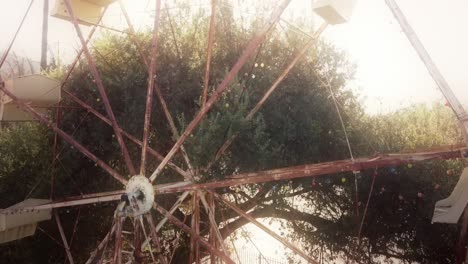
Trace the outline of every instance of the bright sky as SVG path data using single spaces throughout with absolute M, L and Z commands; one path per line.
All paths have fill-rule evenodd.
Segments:
M 358 0 L 352 19 L 348 24 L 329 27 L 323 36 L 348 53 L 350 58 L 357 66 L 357 80 L 353 84 L 360 92 L 366 111 L 370 113 L 378 113 L 392 111 L 416 103 L 445 102 L 435 84 L 388 9 L 383 0 Z M 468 0 L 413 0 L 409 1 L 397 0 L 398 3 L 444 76 L 463 104 L 468 107 L 468 15 Z M 15 44 L 13 51 L 20 55 L 39 61 L 40 53 L 42 1 L 35 1 L 30 14 Z M 71 24 L 51 17 L 49 33 L 49 52 L 66 61 L 73 57 L 76 50 L 80 47 Z M 0 4 L 0 8 L 3 12 L 0 18 L 0 51 L 6 48 L 18 25 L 30 0 L 3 1 Z M 125 0 L 128 10 L 135 24 L 141 27 L 152 20 L 148 11 L 153 5 L 151 0 Z M 104 24 L 120 28 L 124 26 L 124 20 L 118 9 L 118 5 L 113 5 L 105 19 Z M 310 0 L 293 0 L 292 7 L 310 13 Z M 268 244 L 269 239 L 259 235 L 258 245 Z M 272 246 L 263 249 L 272 251 Z M 55 1 L 51 0 L 51 9 Z

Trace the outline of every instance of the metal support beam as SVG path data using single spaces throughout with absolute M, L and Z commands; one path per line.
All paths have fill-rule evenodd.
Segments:
M 163 255 L 161 246 L 157 233 L 154 223 L 153 217 L 152 217 L 151 213 L 147 213 L 145 216 L 150 227 L 151 234 L 151 238 L 154 246 L 157 251 L 158 258 L 161 264 L 167 264 L 167 260 L 166 259 Z
M 206 63 L 204 79 L 203 85 L 202 102 L 202 108 L 204 108 L 207 100 L 210 74 L 210 68 L 211 64 L 212 52 L 214 40 L 215 28 L 216 6 L 217 0 L 212 0 L 211 3 L 211 11 L 210 22 L 208 38 L 207 53 L 206 58 Z
M 438 160 L 458 158 L 462 156 L 462 152 L 466 152 L 468 148 L 458 148 L 458 149 L 447 147 L 449 150 L 443 150 L 419 153 L 403 154 L 391 154 L 378 156 L 371 158 L 360 158 L 352 160 L 343 160 L 296 166 L 251 173 L 246 173 L 228 176 L 222 180 L 196 184 L 186 184 L 182 186 L 172 187 L 167 185 L 160 189 L 156 184 L 156 192 L 161 193 L 167 193 L 201 189 L 211 189 L 237 186 L 247 184 L 253 184 L 309 177 L 315 177 L 323 175 L 379 168 L 419 162 L 430 160 Z
M 353 160 L 344 160 L 304 165 L 276 169 L 251 173 L 246 173 L 227 176 L 222 180 L 198 184 L 194 184 L 190 182 L 176 182 L 172 183 L 155 185 L 155 193 L 159 195 L 169 193 L 184 192 L 196 190 L 211 189 L 221 188 L 249 184 L 253 184 L 310 177 L 315 177 L 324 175 L 394 166 L 397 166 L 410 163 L 415 163 L 432 160 L 447 160 L 461 157 L 468 154 L 468 148 L 457 146 L 446 146 L 436 150 L 424 152 L 401 154 L 390 154 L 382 155 L 370 158 L 360 158 Z M 68 198 L 67 200 L 57 201 L 41 205 L 20 208 L 0 210 L 1 213 L 51 209 L 79 205 L 106 202 L 120 200 L 123 190 L 116 191 L 97 193 Z M 178 207 L 172 206 L 174 211 Z
M 198 192 L 193 190 L 192 195 L 192 201 L 193 211 L 191 221 L 191 227 L 194 232 L 198 237 L 200 235 L 200 231 L 199 227 L 200 221 L 200 212 L 199 199 Z M 200 264 L 200 256 L 199 252 L 200 250 L 198 240 L 193 236 L 190 237 L 191 242 L 190 247 L 190 263 Z
M 161 4 L 161 0 L 156 0 L 155 14 L 152 40 L 151 45 L 150 62 L 148 72 L 148 84 L 146 102 L 145 114 L 144 119 L 143 138 L 143 142 L 141 156 L 140 175 L 146 175 L 146 159 L 148 143 L 148 138 L 150 133 L 149 129 L 150 129 L 151 114 L 153 102 L 153 96 L 155 83 L 156 73 L 156 57 L 158 50 L 159 36 L 158 29 L 159 31 L 160 12 Z
M 114 248 L 113 263 L 116 264 L 121 264 L 122 258 L 121 254 L 122 252 L 122 227 L 124 219 L 123 217 L 117 216 L 116 217 L 116 222 L 115 241 Z
M 71 254 L 70 248 L 68 244 L 67 239 L 66 237 L 57 211 L 55 210 L 54 212 L 54 216 L 59 230 L 64 247 L 70 264 L 74 264 L 74 262 L 73 258 Z
M 210 237 L 210 243 L 216 248 L 218 248 L 218 245 L 216 237 L 217 236 L 217 232 L 215 227 L 213 226 L 211 226 L 210 230 L 210 234 L 209 239 Z M 213 218 L 215 218 L 215 211 L 216 209 L 215 204 L 215 200 L 214 196 L 210 193 L 207 193 L 209 200 L 209 206 L 211 210 L 211 214 L 213 215 Z M 210 264 L 216 264 L 217 262 L 217 257 L 212 252 L 210 255 Z M 222 241 L 219 243 L 224 246 L 224 241 Z M 221 235 L 221 240 L 222 240 L 222 236 Z M 227 251 L 222 250 L 225 252 Z
M 85 263 L 86 264 L 92 264 L 94 260 L 99 253 L 100 251 L 104 251 L 109 241 L 109 240 L 113 235 L 115 231 L 117 225 L 113 224 L 111 229 L 97 247 L 95 251 L 92 252 L 89 258 Z M 102 255 L 105 253 L 103 252 L 100 254 Z
M 214 209 L 214 198 L 212 193 L 204 193 L 200 191 L 199 190 L 198 194 L 208 216 L 208 217 L 210 224 L 210 239 L 211 243 L 215 245 L 216 245 L 218 241 L 220 245 L 222 250 L 226 253 L 228 252 L 224 244 L 224 239 L 223 239 L 218 227 L 215 217 L 213 209 Z M 205 197 L 205 194 L 210 196 L 210 203 L 209 205 Z M 216 237 L 217 241 L 212 238 Z

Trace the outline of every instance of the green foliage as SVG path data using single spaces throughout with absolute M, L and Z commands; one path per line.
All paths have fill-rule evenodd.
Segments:
M 405 150 L 411 150 L 441 146 L 442 145 L 453 145 L 461 143 L 463 140 L 457 121 L 451 109 L 439 104 L 435 104 L 430 107 L 426 105 L 418 105 L 383 116 L 368 117 L 366 121 L 366 126 L 372 136 L 371 144 L 375 146 L 380 152 L 395 152 Z

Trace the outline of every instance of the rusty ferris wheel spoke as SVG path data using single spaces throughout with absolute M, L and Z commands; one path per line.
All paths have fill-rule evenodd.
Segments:
M 161 5 L 161 0 L 156 0 L 155 14 L 151 45 L 150 52 L 150 62 L 148 68 L 148 83 L 145 112 L 144 119 L 143 138 L 143 142 L 141 154 L 140 175 L 146 175 L 146 161 L 148 142 L 149 133 L 152 107 L 153 102 L 153 98 L 154 88 L 156 76 L 156 58 L 158 50 L 159 36 L 160 11 Z M 124 6 L 120 1 L 122 7 Z M 130 23 L 129 19 L 128 21 L 129 25 Z M 142 48 L 138 46 L 138 44 L 137 47 Z
M 91 72 L 95 81 L 97 87 L 102 99 L 108 116 L 112 123 L 112 126 L 118 142 L 128 170 L 131 175 L 135 175 L 136 173 L 135 169 L 131 160 L 128 150 L 124 141 L 114 114 L 112 109 L 106 92 L 101 78 L 96 66 L 94 59 L 91 54 L 87 46 L 86 40 L 84 38 L 73 10 L 70 0 L 64 0 L 65 5 L 69 15 L 70 15 L 71 19 L 81 43 L 85 56 L 88 61 L 88 65 Z

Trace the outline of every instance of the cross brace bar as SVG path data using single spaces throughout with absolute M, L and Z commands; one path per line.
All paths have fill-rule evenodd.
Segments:
M 445 146 L 435 150 L 415 153 L 395 154 L 386 154 L 368 158 L 360 158 L 353 160 L 343 160 L 303 165 L 276 169 L 252 173 L 247 173 L 228 176 L 223 180 L 197 184 L 188 181 L 154 185 L 156 194 L 161 194 L 181 192 L 193 190 L 212 189 L 249 184 L 254 184 L 277 181 L 319 176 L 338 173 L 402 165 L 406 164 L 432 160 L 445 160 L 459 158 L 468 156 L 468 148 L 459 146 Z M 34 206 L 12 209 L 6 209 L 0 210 L 1 213 L 48 209 L 112 201 L 119 200 L 124 190 L 105 192 L 72 197 L 65 200 Z

